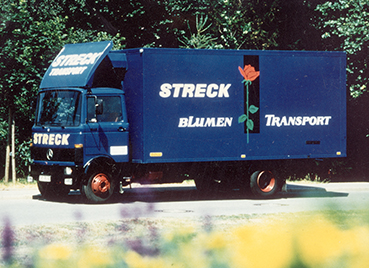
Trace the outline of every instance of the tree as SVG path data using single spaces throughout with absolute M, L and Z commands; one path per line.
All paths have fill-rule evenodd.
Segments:
M 0 133 L 11 133 L 11 126 L 16 124 L 16 137 L 8 138 L 7 148 L 9 148 L 9 140 L 13 140 L 12 149 L 13 159 L 17 151 L 26 155 L 17 155 L 17 162 L 25 164 L 17 171 L 22 171 L 28 164 L 30 151 L 25 149 L 30 141 L 34 111 L 35 107 L 31 105 L 34 101 L 42 77 L 53 58 L 60 50 L 65 43 L 107 40 L 113 39 L 118 46 L 121 40 L 118 36 L 114 37 L 106 33 L 91 29 L 77 29 L 67 26 L 68 17 L 63 14 L 64 1 L 30 0 L 8 0 L 1 6 L 0 23 L 0 88 L 1 110 L 8 115 L 8 123 L 0 125 L 9 129 L 0 128 Z M 13 171 L 13 181 L 16 179 Z M 15 168 L 15 162 L 11 165 Z M 9 156 L 8 151 L 5 158 Z
M 208 43 L 206 48 L 243 49 L 267 49 L 290 50 L 324 50 L 321 40 L 321 35 L 320 30 L 315 28 L 312 24 L 313 19 L 316 14 L 315 5 L 323 0 L 290 1 L 274 0 L 265 1 L 251 0 L 226 0 L 222 1 L 206 0 L 200 1 L 201 5 L 197 4 L 193 4 L 193 1 L 186 0 L 182 1 L 168 1 L 168 8 L 171 20 L 176 25 L 177 29 L 176 33 L 180 40 L 187 40 L 187 47 L 196 47 L 189 43 L 203 39 Z M 206 21 L 206 26 L 202 24 Z
M 209 12 L 214 22 L 216 32 L 213 33 L 219 37 L 219 41 L 226 49 L 272 49 L 278 46 L 276 39 L 278 32 L 277 24 L 274 24 L 276 16 L 279 11 L 278 7 L 280 0 L 263 1 L 251 0 L 253 1 L 237 0 L 228 0 L 226 1 L 217 1 L 212 3 Z
M 368 67 L 369 59 L 369 5 L 368 1 L 358 0 L 341 0 L 333 2 L 329 1 L 323 4 L 317 6 L 316 10 L 320 12 L 320 16 L 315 26 L 322 28 L 323 32 L 322 37 L 326 42 L 326 48 L 335 50 L 343 50 L 347 52 L 347 80 L 350 91 L 352 97 L 357 97 L 367 90 L 369 81 L 369 71 Z
M 342 50 L 347 52 L 347 84 L 351 98 L 349 98 L 347 105 L 347 157 L 338 167 L 343 175 L 349 171 L 350 177 L 354 176 L 361 179 L 368 179 L 368 171 L 367 164 L 369 160 L 367 149 L 369 144 L 369 119 L 367 111 L 367 107 L 369 99 L 369 92 L 368 88 L 369 78 L 369 72 L 368 68 L 369 58 L 369 5 L 368 1 L 360 0 L 340 0 L 336 1 L 328 1 L 317 6 L 316 9 L 319 13 L 316 20 L 315 27 L 322 29 L 323 44 L 327 50 Z
M 11 129 L 15 121 L 19 121 L 19 132 L 26 136 L 30 137 L 30 128 L 31 124 L 29 120 L 32 116 L 30 113 L 29 104 L 37 91 L 37 83 L 41 78 L 41 74 L 40 69 L 46 65 L 47 58 L 44 53 L 44 48 L 50 47 L 51 44 L 60 40 L 60 17 L 50 18 L 43 16 L 39 16 L 38 20 L 35 20 L 38 14 L 37 7 L 31 7 L 27 1 L 8 1 L 1 6 L 1 24 L 0 33 L 1 37 L 0 68 L 0 95 L 3 107 L 8 107 L 8 133 L 11 133 Z M 15 138 L 8 134 L 8 141 L 6 159 L 8 158 L 9 148 L 9 140 L 15 141 Z M 50 7 L 50 10 L 45 10 L 45 14 L 51 17 L 55 14 Z M 12 155 L 14 160 L 15 154 L 15 142 L 12 143 Z M 12 173 L 13 181 L 15 180 L 14 172 Z M 13 161 L 13 169 L 16 169 Z M 47 8 L 47 6 L 42 6 L 42 8 Z M 8 171 L 4 172 L 7 175 Z

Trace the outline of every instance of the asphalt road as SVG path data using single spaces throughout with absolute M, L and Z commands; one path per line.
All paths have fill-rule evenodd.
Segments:
M 293 184 L 289 183 L 284 191 L 272 199 L 257 199 L 250 195 L 243 195 L 237 192 L 219 193 L 215 196 L 202 196 L 192 184 L 175 185 L 147 186 L 133 185 L 132 189 L 127 189 L 123 195 L 117 194 L 109 204 L 84 204 L 79 191 L 71 192 L 68 197 L 62 200 L 49 201 L 42 198 L 36 188 L 28 189 L 9 189 L 0 191 L 0 222 L 9 219 L 13 225 L 21 225 L 63 223 L 81 221 L 118 220 L 123 218 L 172 217 L 178 218 L 229 215 L 277 213 L 282 212 L 293 212 L 323 210 L 330 208 L 345 210 L 369 208 L 369 183 L 338 183 L 316 184 Z

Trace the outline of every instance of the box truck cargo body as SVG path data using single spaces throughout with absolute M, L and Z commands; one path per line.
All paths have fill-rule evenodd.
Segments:
M 47 71 L 41 83 L 33 135 L 32 156 L 34 161 L 32 171 L 44 195 L 65 194 L 72 188 L 79 189 L 91 201 L 98 202 L 108 200 L 117 184 L 126 185 L 133 181 L 146 182 L 175 182 L 187 177 L 194 178 L 198 188 L 204 191 L 224 186 L 241 188 L 249 185 L 255 194 L 271 195 L 280 190 L 285 178 L 279 177 L 291 163 L 302 160 L 341 157 L 346 156 L 346 57 L 344 52 L 330 52 L 174 49 L 144 48 L 111 51 L 112 42 L 91 43 L 67 45 L 55 59 Z

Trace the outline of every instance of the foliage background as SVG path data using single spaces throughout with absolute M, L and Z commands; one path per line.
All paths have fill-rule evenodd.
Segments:
M 348 103 L 348 149 L 349 157 L 344 164 L 338 162 L 340 172 L 354 169 L 365 177 L 366 170 L 362 169 L 367 160 L 365 149 L 369 132 L 365 106 L 367 97 L 368 77 L 368 50 L 369 2 L 362 0 L 339 0 L 335 1 L 311 0 L 292 1 L 278 0 L 163 0 L 107 0 L 103 1 L 91 0 L 2 0 L 0 8 L 0 99 L 0 167 L 4 165 L 6 140 L 8 129 L 8 117 L 9 107 L 14 113 L 14 119 L 16 124 L 17 170 L 19 176 L 25 176 L 30 158 L 28 147 L 30 140 L 38 86 L 49 64 L 65 43 L 73 43 L 106 40 L 113 40 L 116 49 L 148 46 L 153 47 L 177 47 L 227 49 L 267 49 L 290 50 L 345 50 L 348 56 L 347 83 L 350 99 Z M 0 168 L 0 178 L 3 178 L 3 168 Z

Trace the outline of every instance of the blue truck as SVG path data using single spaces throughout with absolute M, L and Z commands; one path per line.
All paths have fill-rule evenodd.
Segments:
M 284 184 L 286 171 L 293 172 L 293 167 L 300 168 L 308 161 L 346 157 L 346 56 L 343 52 L 225 50 L 147 48 L 112 50 L 112 41 L 66 45 L 54 59 L 42 79 L 38 96 L 31 148 L 32 160 L 31 174 L 38 183 L 39 190 L 45 198 L 67 195 L 71 189 L 79 189 L 86 200 L 96 203 L 107 201 L 118 188 L 122 189 L 133 182 L 144 183 L 160 183 L 181 182 L 185 179 L 194 179 L 198 190 L 206 193 L 223 189 L 250 189 L 253 194 L 262 197 L 272 196 L 279 192 Z

